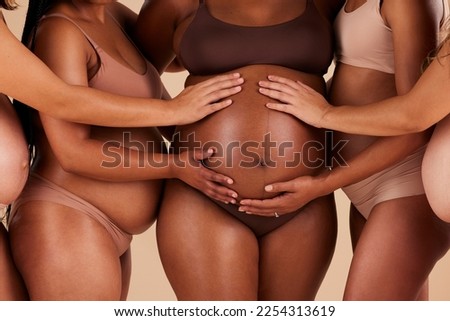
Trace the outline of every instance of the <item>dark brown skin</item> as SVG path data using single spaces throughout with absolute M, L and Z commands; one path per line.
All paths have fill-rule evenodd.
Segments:
M 166 188 L 157 226 L 159 249 L 165 270 L 179 300 L 310 300 L 314 299 L 331 260 L 334 249 L 336 234 L 336 220 L 333 198 L 328 196 L 313 201 L 289 222 L 259 238 L 252 230 L 210 200 L 180 182 L 169 181 Z M 295 120 L 290 116 L 268 110 L 264 106 L 268 99 L 257 93 L 257 82 L 274 73 L 280 73 L 305 82 L 320 92 L 324 93 L 325 83 L 322 77 L 271 65 L 255 65 L 238 68 L 245 81 L 241 92 L 233 97 L 234 102 L 230 109 L 191 125 L 179 127 L 180 137 L 185 138 L 193 132 L 200 145 L 213 141 L 220 147 L 229 146 L 233 141 L 242 145 L 247 142 L 262 143 L 266 134 L 271 133 L 271 141 L 277 144 L 287 141 L 293 142 L 293 147 L 286 149 L 284 156 L 275 149 L 270 150 L 259 147 L 246 150 L 252 152 L 250 159 L 244 147 L 212 159 L 205 164 L 217 171 L 233 178 L 235 182 L 231 187 L 241 197 L 267 197 L 272 195 L 264 192 L 265 183 L 299 175 L 312 175 L 318 170 L 302 164 L 294 168 L 286 168 L 285 162 L 292 159 L 292 153 L 300 151 L 304 143 L 311 140 L 321 141 L 324 137 L 322 132 Z M 162 73 L 169 65 L 172 71 L 176 64 L 171 64 L 176 55 L 182 35 L 198 6 L 198 0 L 153 0 L 145 2 L 137 22 L 136 38 L 142 49 Z M 212 0 L 207 2 L 208 9 L 214 17 L 232 24 L 256 26 L 266 26 L 290 20 L 302 14 L 306 6 L 306 1 L 287 0 L 265 1 Z M 321 13 L 331 21 L 343 1 L 314 1 Z M 186 80 L 189 85 L 204 80 L 198 77 L 190 77 Z M 243 168 L 241 161 L 248 162 L 253 168 Z M 276 161 L 276 167 L 267 166 L 269 161 Z M 175 142 L 175 146 L 193 146 Z M 227 160 L 231 162 L 230 167 L 223 164 Z M 222 161 L 222 165 L 217 167 L 217 161 Z M 320 152 L 314 157 L 323 157 Z

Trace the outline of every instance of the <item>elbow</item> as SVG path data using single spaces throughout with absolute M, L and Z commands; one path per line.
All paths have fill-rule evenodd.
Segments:
M 396 130 L 400 134 L 410 134 L 422 132 L 431 127 L 427 125 L 421 117 L 417 115 L 412 113 L 408 113 L 398 121 L 398 126 Z
M 422 120 L 417 117 L 410 117 L 410 121 L 409 119 L 408 124 L 406 127 L 407 133 L 417 133 L 422 132 L 426 130 L 431 126 L 429 125 L 428 125 Z
M 75 157 L 71 157 L 71 155 L 69 154 L 62 157 L 58 157 L 58 160 L 59 164 L 63 170 L 67 173 L 77 175 L 81 174 L 80 173 L 80 169 L 78 165 L 77 158 Z

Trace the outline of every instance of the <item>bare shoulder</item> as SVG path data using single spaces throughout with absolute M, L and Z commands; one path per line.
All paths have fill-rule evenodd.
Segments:
M 61 17 L 53 16 L 55 17 L 49 17 L 41 21 L 35 32 L 33 47 L 33 51 L 42 58 L 55 54 L 62 55 L 69 55 L 72 57 L 75 55 L 85 55 L 91 51 L 91 47 L 82 31 L 73 22 Z
M 421 11 L 425 15 L 428 13 L 439 14 L 437 15 L 442 16 L 444 10 L 448 5 L 446 0 L 411 0 L 407 1 L 387 0 L 383 1 L 382 9 L 391 14 L 400 14 L 400 15 L 406 11 Z
M 383 16 L 385 17 L 388 22 L 392 23 L 397 20 L 400 22 L 404 21 L 408 18 L 417 22 L 424 21 L 434 21 L 438 26 L 444 18 L 444 14 L 448 5 L 445 0 L 414 0 L 406 1 L 388 0 L 384 0 L 381 11 Z

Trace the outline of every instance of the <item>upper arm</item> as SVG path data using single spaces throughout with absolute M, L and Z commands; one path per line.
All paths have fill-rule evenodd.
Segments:
M 425 71 L 409 94 L 407 99 L 401 100 L 401 110 L 410 115 L 411 121 L 417 123 L 418 130 L 422 130 L 427 128 L 438 122 L 450 114 L 450 106 L 448 103 L 450 100 L 450 92 L 449 88 L 450 80 L 450 42 L 447 42 L 438 54 L 438 56 Z
M 392 31 L 394 47 L 396 87 L 399 95 L 407 93 L 413 86 L 420 76 L 421 72 L 421 68 L 424 60 L 431 50 L 436 47 L 439 24 L 442 18 L 442 9 L 436 4 L 435 0 L 413 0 L 407 1 L 385 0 L 382 9 L 382 13 L 387 23 Z
M 60 18 L 45 20 L 38 29 L 36 35 L 34 51 L 39 58 L 57 75 L 65 82 L 74 85 L 88 86 L 87 65 L 90 58 L 90 46 L 85 37 L 76 26 L 69 22 Z M 40 113 L 40 117 L 48 140 L 57 158 L 61 162 L 72 153 L 78 152 L 81 145 L 82 140 L 89 138 L 90 132 L 90 126 L 82 124 L 65 121 Z M 77 145 L 77 149 L 72 147 Z M 61 108 L 67 108 L 62 105 Z
M 174 42 L 175 32 L 178 25 L 188 14 L 193 3 L 198 3 L 194 0 L 146 0 L 139 13 L 133 33 L 134 38 L 140 49 L 144 54 L 154 65 L 161 74 L 171 63 L 175 59 Z

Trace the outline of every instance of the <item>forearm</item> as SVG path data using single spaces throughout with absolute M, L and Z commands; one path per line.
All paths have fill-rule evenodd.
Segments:
M 80 86 L 72 86 L 65 83 L 59 78 L 39 59 L 24 46 L 2 25 L 0 29 L 0 34 L 2 41 L 2 48 L 0 54 L 1 65 L 0 82 L 0 91 L 9 96 L 35 108 L 44 113 L 53 117 L 69 121 L 114 127 L 138 127 L 175 124 L 177 114 L 167 111 L 165 103 L 158 100 L 132 98 L 119 96 Z
M 447 116 L 450 111 L 450 92 L 449 88 L 450 80 L 450 42 L 441 51 L 438 58 L 425 71 L 411 91 L 406 94 L 375 103 L 363 106 L 342 106 L 338 108 L 331 107 L 327 108 L 320 122 L 319 126 L 349 133 L 367 135 L 386 136 L 399 135 L 424 131 Z
M 424 129 L 419 123 L 410 117 L 409 111 L 408 102 L 404 102 L 405 96 L 401 98 L 398 96 L 380 102 L 362 106 L 351 106 L 345 105 L 337 107 L 330 107 L 323 116 L 320 123 L 320 127 L 334 130 L 352 134 L 368 135 L 373 136 L 389 136 L 400 135 L 417 132 Z
M 324 173 L 318 177 L 324 184 L 325 191 L 332 191 L 345 186 L 356 183 L 393 165 L 400 161 L 427 143 L 431 135 L 432 131 L 428 131 L 416 134 L 388 137 L 380 137 L 364 150 L 356 155 L 352 158 L 347 160 L 345 166 L 338 166 L 328 173 Z
M 118 182 L 137 181 L 157 179 L 172 178 L 176 176 L 175 166 L 189 166 L 177 158 L 178 155 L 155 152 L 155 153 L 146 151 L 127 148 L 120 146 L 119 143 L 111 142 L 107 142 L 103 144 L 100 142 L 89 143 L 90 146 L 79 146 L 77 150 L 67 151 L 58 159 L 61 165 L 65 171 L 75 174 L 99 180 Z M 85 155 L 91 155 L 86 159 Z

